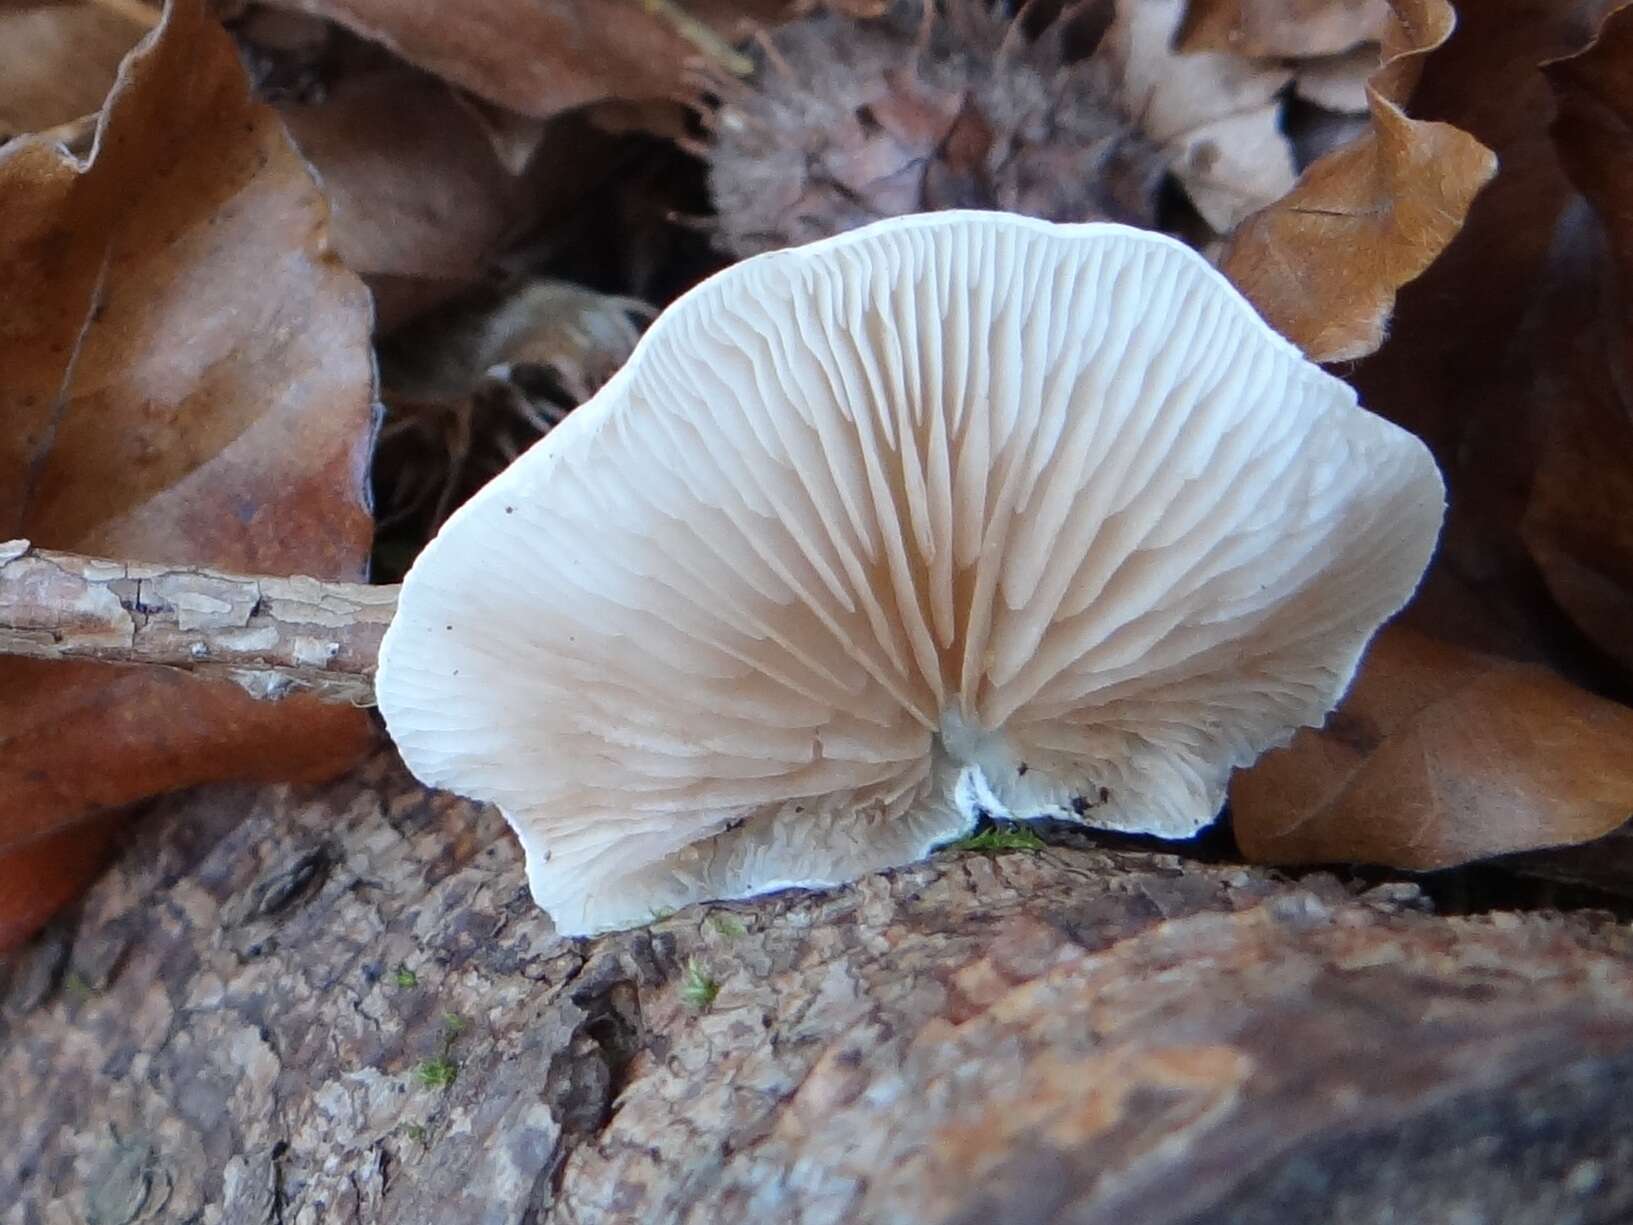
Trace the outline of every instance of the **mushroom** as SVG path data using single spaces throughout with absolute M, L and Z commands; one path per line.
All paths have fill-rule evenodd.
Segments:
M 455 513 L 411 569 L 381 653 L 377 694 L 392 737 L 422 781 L 499 805 L 523 842 L 532 893 L 565 935 L 645 923 L 656 910 L 794 886 L 828 886 L 911 861 L 990 818 L 1063 818 L 1173 839 L 1190 836 L 1219 813 L 1229 772 L 1322 718 L 1346 688 L 1370 634 L 1409 598 L 1430 556 L 1444 509 L 1441 477 L 1419 440 L 1358 406 L 1353 390 L 1301 357 L 1196 253 L 1168 237 L 1111 224 L 1058 225 L 1005 214 L 952 211 L 898 218 L 735 265 L 684 295 L 656 321 L 626 365 L 600 392 Z

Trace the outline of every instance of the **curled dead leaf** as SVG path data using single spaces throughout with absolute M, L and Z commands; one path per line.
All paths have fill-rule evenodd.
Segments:
M 4 890 L 0 913 L 0 954 L 42 927 L 56 912 L 75 900 L 84 887 L 96 877 L 114 854 L 124 819 L 116 814 L 91 820 L 0 854 L 0 887 Z
M 1566 173 L 1592 206 L 1603 233 L 1603 254 L 1593 262 L 1595 316 L 1576 338 L 1547 387 L 1537 466 L 1521 526 L 1522 536 L 1553 597 L 1594 642 L 1633 672 L 1633 401 L 1628 397 L 1633 364 L 1633 131 L 1633 6 L 1610 12 L 1593 42 L 1582 51 L 1545 67 L 1559 106 L 1551 131 Z
M 88 5 L 52 5 L 37 7 L 0 7 L 0 143 L 13 136 L 56 128 L 98 111 L 113 82 L 122 58 L 148 28 L 106 8 Z
M 1542 424 L 1534 478 L 1520 528 L 1522 540 L 1554 600 L 1589 639 L 1633 674 L 1633 415 L 1621 394 L 1620 370 L 1609 369 L 1602 345 L 1595 336 L 1579 347 L 1576 367 L 1561 372 L 1546 386 L 1548 414 Z
M 161 27 L 127 59 L 103 113 L 94 156 L 82 163 L 39 137 L 13 141 L 0 154 L 0 535 L 107 555 L 329 578 L 361 578 L 371 530 L 364 485 L 374 410 L 367 291 L 326 249 L 327 206 L 273 111 L 253 101 L 230 39 L 196 0 L 172 0 Z M 90 869 L 72 832 L 139 798 L 206 780 L 317 777 L 348 765 L 372 738 L 366 715 L 302 700 L 257 702 L 231 683 L 205 683 L 186 674 L 7 659 L 0 674 L 0 947 L 28 933 L 55 872 L 59 897 Z M 198 617 L 230 617 L 231 610 L 199 608 Z
M 674 97 L 683 90 L 688 63 L 704 58 L 736 69 L 741 64 L 725 38 L 744 34 L 746 21 L 767 22 L 789 9 L 789 0 L 536 0 L 462 0 L 457 5 L 428 0 L 278 0 L 282 6 L 325 17 L 389 47 L 405 59 L 496 104 L 523 114 L 546 117 L 594 102 L 617 98 L 636 101 Z
M 1599 342 L 1597 282 L 1605 255 L 1590 214 L 1562 170 L 1549 130 L 1555 102 L 1539 62 L 1578 51 L 1594 35 L 1596 6 L 1515 0 L 1486 0 L 1465 6 L 1451 41 L 1433 56 L 1412 98 L 1413 112 L 1468 130 L 1499 155 L 1500 173 L 1474 202 L 1463 231 L 1426 274 L 1402 291 L 1391 322 L 1391 341 L 1357 368 L 1351 377 L 1365 402 L 1382 409 L 1433 447 L 1451 488 L 1449 519 L 1436 565 L 1406 619 L 1429 633 L 1497 654 L 1539 660 L 1576 672 L 1582 645 L 1544 586 L 1519 532 L 1549 422 L 1575 393 L 1568 387 L 1605 363 L 1591 352 Z
M 1294 341 L 1314 360 L 1332 362 L 1363 357 L 1381 345 L 1397 289 L 1422 273 L 1456 235 L 1475 196 L 1497 170 L 1494 156 L 1476 138 L 1448 124 L 1410 119 L 1402 109 L 1426 57 L 1449 38 L 1456 18 L 1446 0 L 1393 0 L 1383 40 L 1383 64 L 1366 87 L 1372 128 L 1359 139 L 1324 156 L 1306 170 L 1290 193 L 1243 222 L 1228 240 L 1219 265 L 1276 329 Z
M 527 207 L 526 183 L 503 164 L 481 116 L 458 99 L 451 87 L 421 72 L 394 66 L 342 77 L 318 102 L 282 104 L 278 110 L 301 152 L 316 168 L 332 210 L 331 232 L 334 249 L 349 269 L 363 276 L 374 290 L 382 329 L 477 281 Z
M 1510 852 L 1584 842 L 1610 832 L 1633 816 L 1633 709 L 1590 695 L 1542 667 L 1482 656 L 1395 626 L 1375 639 L 1350 694 L 1320 730 L 1306 729 L 1235 778 L 1231 790 L 1231 811 L 1238 845 L 1250 860 L 1266 863 L 1354 862 L 1417 870 L 1442 868 Z

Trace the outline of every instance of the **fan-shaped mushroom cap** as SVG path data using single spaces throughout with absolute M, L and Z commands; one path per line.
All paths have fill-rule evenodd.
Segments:
M 1443 511 L 1443 488 L 1429 452 L 1409 434 L 1358 407 L 1352 389 L 1303 359 L 1196 253 L 1162 236 L 1108 224 L 1059 226 L 1003 214 L 951 212 L 900 218 L 730 267 L 671 306 L 609 385 L 457 512 L 412 568 L 382 651 L 377 691 L 392 736 L 421 780 L 500 805 L 524 842 L 532 892 L 566 934 L 645 922 L 654 910 L 796 884 L 836 883 L 911 860 L 990 815 L 1079 817 L 1101 827 L 1183 838 L 1216 816 L 1230 771 L 1323 717 L 1347 685 L 1369 634 L 1409 597 L 1430 555 Z

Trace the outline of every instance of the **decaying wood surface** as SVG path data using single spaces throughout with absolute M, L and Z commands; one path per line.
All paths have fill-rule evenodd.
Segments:
M 38 549 L 21 540 L 0 543 L 0 654 L 164 666 L 233 679 L 254 696 L 275 700 L 298 688 L 339 703 L 373 704 L 373 677 L 380 640 L 395 610 L 398 588 L 293 577 L 233 574 L 209 569 L 122 562 Z
M 1239 1223 L 1462 1221 L 1517 1225 L 1624 1221 L 1633 1211 L 1633 934 L 1603 915 L 1436 918 L 1414 886 L 1391 885 L 1356 896 L 1335 881 L 1083 846 L 993 856 L 950 852 L 842 890 L 687 909 L 641 930 L 588 941 L 562 941 L 526 897 L 517 851 L 495 813 L 420 790 L 384 755 L 341 786 L 317 790 L 218 787 L 161 804 L 83 907 L 13 962 L 0 985 L 0 1223 L 466 1223 L 624 1222 Z

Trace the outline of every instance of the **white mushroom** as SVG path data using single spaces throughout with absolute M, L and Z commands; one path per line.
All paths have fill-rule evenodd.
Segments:
M 832 884 L 910 861 L 969 831 L 980 816 L 1081 818 L 1098 827 L 1185 838 L 1218 814 L 1229 772 L 1322 717 L 1344 690 L 1370 634 L 1409 597 L 1430 555 L 1444 508 L 1440 475 L 1420 441 L 1357 405 L 1353 390 L 1300 357 L 1198 254 L 1160 235 L 1107 224 L 1060 226 L 1005 214 L 949 212 L 905 217 L 738 264 L 691 291 L 661 316 L 612 382 L 454 515 L 411 570 L 381 654 L 379 702 L 407 764 L 423 781 L 500 805 L 523 841 L 533 894 L 565 934 L 643 923 L 657 909 L 795 885 Z

